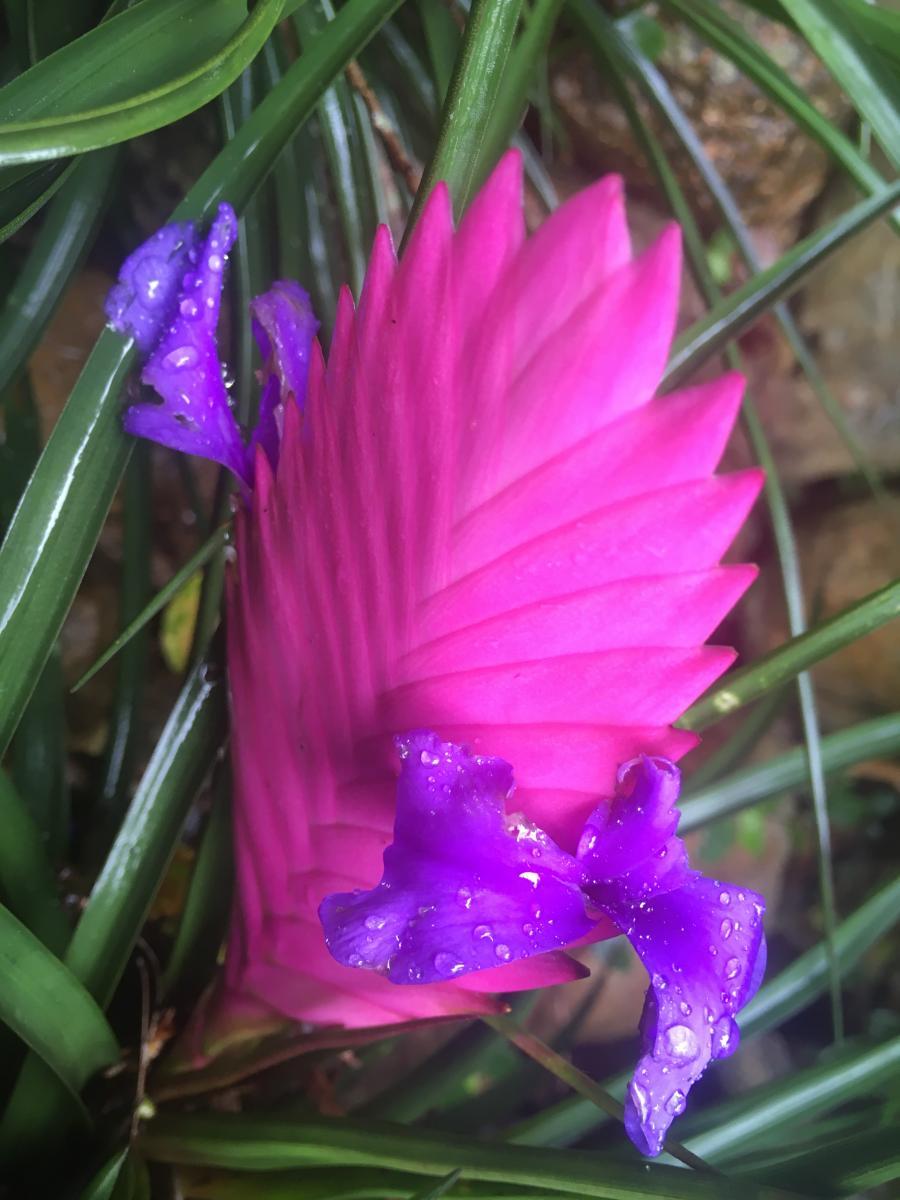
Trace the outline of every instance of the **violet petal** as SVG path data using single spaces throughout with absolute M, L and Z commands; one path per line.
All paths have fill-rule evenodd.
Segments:
M 262 445 L 274 468 L 277 464 L 281 433 L 283 406 L 291 396 L 302 406 L 306 391 L 312 343 L 319 324 L 314 315 L 309 295 L 295 281 L 275 281 L 269 291 L 251 301 L 252 325 L 263 362 L 262 369 L 258 374 L 262 387 L 258 422 L 250 443 Z
M 695 874 L 682 887 L 633 905 L 605 909 L 628 936 L 651 977 L 640 1027 L 644 1051 L 629 1086 L 625 1109 L 626 1129 L 632 1141 L 645 1154 L 658 1155 L 671 1121 L 685 1109 L 687 1094 L 712 1059 L 729 1056 L 736 1050 L 740 1038 L 735 1016 L 749 1000 L 759 983 L 765 963 L 765 942 L 762 925 L 764 902 L 759 894 Z
M 670 760 L 643 756 L 619 767 L 616 795 L 593 811 L 585 825 L 579 844 L 577 854 L 591 880 L 590 896 L 601 907 L 637 900 L 681 886 L 689 876 L 687 855 L 682 843 L 675 835 L 679 814 L 676 806 L 680 791 L 680 772 Z
M 229 404 L 216 343 L 216 334 L 226 258 L 237 236 L 237 218 L 229 205 L 221 204 L 202 247 L 179 281 L 177 309 L 145 366 L 141 378 L 163 399 L 161 404 L 143 402 L 129 407 L 123 420 L 127 431 L 183 452 L 199 455 L 223 464 L 249 485 L 250 475 L 247 452 Z
M 118 281 L 107 297 L 105 309 L 111 327 L 121 334 L 133 337 L 139 350 L 145 355 L 151 351 L 176 313 L 181 279 L 196 257 L 197 232 L 192 222 L 170 224 L 161 229 L 128 256 L 120 269 Z
M 425 731 L 396 739 L 401 758 L 394 840 L 385 851 L 383 880 L 372 890 L 329 895 L 318 908 L 329 950 L 343 964 L 381 971 L 394 983 L 433 983 L 568 945 L 588 933 L 595 923 L 586 915 L 581 891 L 582 873 L 575 859 L 559 849 L 542 831 L 504 812 L 504 802 L 512 788 L 512 769 L 503 759 L 476 756 Z

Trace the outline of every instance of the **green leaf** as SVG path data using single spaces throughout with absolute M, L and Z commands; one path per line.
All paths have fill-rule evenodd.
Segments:
M 443 111 L 441 128 L 434 153 L 423 175 L 407 230 L 408 235 L 429 195 L 438 181 L 444 181 L 448 186 L 456 215 L 462 213 L 480 185 L 481 155 L 499 92 L 522 6 L 522 0 L 473 0 L 456 65 Z
M 130 444 L 120 429 L 119 396 L 134 360 L 134 344 L 107 330 L 99 339 L 41 456 L 0 552 L 0 755 L 7 745 L 81 579 L 129 453 Z M 209 166 L 176 211 L 173 219 L 206 219 L 225 196 L 241 211 L 268 173 L 282 148 L 313 108 L 327 86 L 350 58 L 357 53 L 402 0 L 350 0 L 302 58 L 296 62 Z
M 172 995 L 196 997 L 211 975 L 224 940 L 230 908 L 234 873 L 230 800 L 231 774 L 224 767 L 218 775 L 212 807 L 199 849 L 174 944 L 159 985 L 160 996 L 167 1001 Z
M 607 1200 L 650 1200 L 657 1197 L 672 1200 L 722 1200 L 722 1183 L 715 1177 L 686 1172 L 681 1168 L 634 1162 L 626 1163 L 580 1151 L 559 1151 L 490 1143 L 447 1133 L 435 1133 L 375 1122 L 365 1123 L 348 1120 L 295 1121 L 252 1113 L 233 1114 L 158 1116 L 144 1128 L 138 1144 L 151 1160 L 238 1170 L 274 1171 L 313 1166 L 343 1166 L 386 1167 L 439 1178 L 458 1168 L 463 1179 L 515 1184 Z M 734 1200 L 775 1199 L 751 1184 L 729 1182 L 728 1194 Z
M 421 1191 L 417 1192 L 410 1200 L 440 1200 L 459 1180 L 461 1176 L 461 1172 L 458 1168 L 448 1174 L 435 1185 L 432 1187 L 428 1187 Z
M 161 611 L 178 595 L 197 572 L 228 545 L 230 537 L 230 526 L 224 525 L 212 534 L 199 549 L 175 574 L 169 581 L 140 611 L 115 640 L 80 678 L 71 689 L 73 693 L 78 691 L 114 657 Z
M 830 963 L 826 945 L 822 943 L 807 951 L 765 985 L 741 1014 L 740 1023 L 743 1038 L 777 1027 L 809 1005 L 825 991 L 829 981 Z M 836 928 L 833 941 L 836 962 L 841 976 L 845 977 L 876 942 L 900 921 L 900 879 L 895 879 L 869 898 Z
M 4 391 L 23 367 L 43 335 L 64 291 L 86 257 L 94 241 L 97 228 L 108 204 L 117 155 L 115 151 L 107 150 L 79 159 L 60 181 L 60 188 L 49 206 L 39 233 L 23 266 L 6 295 L 0 315 L 0 394 Z
M 128 1151 L 122 1150 L 113 1155 L 100 1169 L 80 1195 L 79 1200 L 110 1200 L 122 1170 Z
M 780 0 L 783 6 L 867 122 L 895 167 L 900 167 L 900 86 L 896 72 L 896 63 L 892 69 L 863 39 L 857 37 L 843 5 L 830 0 Z M 894 42 L 900 34 L 900 23 L 894 13 Z M 888 34 L 888 29 L 882 29 L 879 34 Z
M 66 956 L 67 964 L 104 1008 L 109 1002 L 173 853 L 189 807 L 222 742 L 225 731 L 225 688 L 217 670 L 203 665 L 189 677 L 167 721 L 123 823 L 77 925 Z
M 225 687 L 210 668 L 202 666 L 189 677 L 163 731 L 112 848 L 95 883 L 64 957 L 66 966 L 102 1007 L 108 1006 L 170 860 L 198 786 L 209 769 L 225 735 Z M 60 1127 L 65 1118 L 62 1097 L 50 1087 L 42 1061 L 33 1057 L 27 1058 L 0 1126 L 0 1141 L 7 1152 L 33 1152 L 54 1125 Z
M 754 764 L 700 789 L 694 789 L 688 779 L 682 803 L 681 832 L 689 832 L 722 818 L 733 815 L 751 805 L 794 788 L 806 786 L 808 779 L 808 767 L 805 749 L 799 748 L 760 764 Z M 834 772 L 872 758 L 893 757 L 900 751 L 900 714 L 891 714 L 852 727 L 824 738 L 821 744 L 823 769 L 827 772 Z
M 7 909 L 0 905 L 0 1017 L 52 1070 L 73 1094 L 77 1094 L 88 1078 L 118 1060 L 118 1044 L 100 1008 L 75 976 Z
M 534 84 L 539 64 L 546 53 L 563 4 L 563 0 L 538 0 L 532 6 L 524 29 L 511 52 L 490 122 L 488 133 L 480 152 L 479 177 L 484 178 L 510 143 L 521 122 L 528 100 L 528 93 Z
M 100 836 L 105 843 L 108 831 L 117 827 L 130 782 L 133 753 L 138 728 L 139 708 L 146 677 L 148 641 L 146 635 L 139 634 L 130 639 L 118 663 L 114 697 L 98 792 L 99 821 L 94 820 Z M 152 493 L 149 444 L 137 444 L 125 475 L 123 503 L 124 511 L 123 557 L 120 593 L 120 620 L 124 623 L 130 622 L 145 604 L 150 585 Z
M 38 827 L 5 773 L 0 769 L 0 828 L 3 832 L 0 838 L 0 893 L 14 915 L 55 954 L 62 954 L 69 937 L 69 929 L 57 896 L 54 877 Z
M 691 159 L 721 212 L 727 231 L 723 230 L 729 247 L 734 246 L 752 273 L 759 274 L 761 266 L 751 231 L 742 218 L 738 204 L 705 149 L 701 139 L 681 108 L 662 74 L 642 52 L 636 41 L 633 23 L 621 21 L 616 24 L 612 39 L 614 49 L 621 54 L 627 67 L 634 72 L 640 83 Z M 800 366 L 823 408 L 873 492 L 879 495 L 885 494 L 883 484 L 849 426 L 842 408 L 832 393 L 816 362 L 815 357 L 794 320 L 786 303 L 778 302 L 772 310 Z M 713 268 L 710 245 L 707 252 L 711 273 Z
M 772 689 L 794 677 L 822 659 L 900 615 L 900 581 L 896 581 L 778 648 L 757 662 L 727 676 L 725 683 L 715 688 L 689 709 L 677 724 L 685 729 L 702 730 Z
M 46 58 L 0 91 L 0 165 L 25 164 L 91 150 L 134 137 L 181 118 L 220 94 L 256 56 L 280 16 L 281 0 L 259 0 L 248 17 L 242 0 L 144 0 Z
M 748 1155 L 765 1136 L 780 1127 L 790 1129 L 802 1121 L 808 1121 L 860 1096 L 869 1094 L 896 1077 L 900 1066 L 900 1036 L 888 1041 L 862 1049 L 850 1048 L 835 1061 L 791 1074 L 784 1080 L 756 1089 L 734 1101 L 721 1105 L 714 1115 L 715 1124 L 705 1132 L 689 1139 L 690 1149 L 717 1165 Z
M 697 322 L 676 341 L 662 382 L 670 388 L 680 385 L 700 365 L 753 323 L 755 319 L 779 300 L 789 295 L 807 279 L 811 272 L 848 241 L 896 205 L 900 197 L 900 181 L 886 186 L 870 198 L 860 202 L 828 225 L 799 242 L 774 263 L 725 298 L 704 318 Z

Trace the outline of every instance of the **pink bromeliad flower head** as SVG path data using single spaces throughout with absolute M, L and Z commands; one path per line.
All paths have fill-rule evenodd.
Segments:
M 692 871 L 676 829 L 680 758 L 696 740 L 672 724 L 733 660 L 731 650 L 703 644 L 753 579 L 753 567 L 719 563 L 760 489 L 759 472 L 714 476 L 743 388 L 736 375 L 655 399 L 673 334 L 680 275 L 679 230 L 671 226 L 645 254 L 632 257 L 619 179 L 606 178 L 569 200 L 529 239 L 524 232 L 520 159 L 506 155 L 455 230 L 446 187 L 436 187 L 399 263 L 386 229 L 379 230 L 358 305 L 343 291 L 327 361 L 315 340 L 316 319 L 300 286 L 282 281 L 253 303 L 254 326 L 263 358 L 260 423 L 245 442 L 222 388 L 215 338 L 222 270 L 237 224 L 224 205 L 204 242 L 193 227 L 169 227 L 129 258 L 107 310 L 115 327 L 133 333 L 149 356 L 143 374 L 163 400 L 127 410 L 128 430 L 228 465 L 244 484 L 226 612 L 232 705 L 237 893 L 223 979 L 207 1017 L 206 1042 L 243 1025 L 274 1019 L 353 1028 L 392 1026 L 417 1019 L 498 1011 L 497 994 L 570 980 L 585 973 L 565 948 L 622 931 L 631 941 L 651 976 L 641 1026 L 644 1050 L 628 1092 L 625 1124 L 638 1147 L 654 1155 L 705 1065 L 737 1047 L 736 1015 L 758 986 L 764 963 L 761 896 Z

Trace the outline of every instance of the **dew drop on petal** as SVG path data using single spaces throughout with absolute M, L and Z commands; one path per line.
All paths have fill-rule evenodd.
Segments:
M 423 766 L 435 766 L 439 764 L 440 758 L 426 749 L 423 749 L 420 754 L 420 761 Z M 433 783 L 433 778 L 428 780 Z
M 499 943 L 495 947 L 495 955 L 503 961 L 508 961 L 512 958 L 512 953 L 509 946 Z
M 165 355 L 163 361 L 163 365 L 168 368 L 181 369 L 196 365 L 198 358 L 197 350 L 190 346 L 176 348 L 176 349 Z
M 686 1105 L 686 1094 L 677 1088 L 667 1099 L 665 1105 L 666 1111 L 673 1116 L 677 1116 L 684 1112 Z
M 439 952 L 434 957 L 433 961 L 435 969 L 442 975 L 449 978 L 458 974 L 464 970 L 464 963 L 459 960 L 455 955 L 447 952 Z
M 665 1043 L 667 1051 L 673 1058 L 685 1062 L 693 1060 L 699 1052 L 699 1044 L 696 1034 L 688 1025 L 675 1025 L 668 1028 L 665 1032 Z
M 470 888 L 464 886 L 459 889 L 456 897 L 457 901 L 463 908 L 467 909 L 471 908 L 473 900 L 472 892 Z
M 690 1016 L 693 1010 L 691 1005 L 685 1001 L 682 1000 L 679 1005 L 679 1009 L 683 1016 Z
M 740 974 L 742 967 L 740 960 L 735 957 L 728 960 L 725 965 L 724 973 L 726 979 L 730 980 L 734 979 Z
M 722 905 L 727 907 L 731 901 L 731 894 L 727 891 L 722 891 L 719 896 L 719 900 Z
M 724 918 L 720 925 L 720 933 L 723 939 L 727 939 L 730 938 L 734 930 L 734 924 L 730 919 Z
M 474 927 L 473 932 L 473 937 L 478 939 L 493 938 L 493 932 L 491 926 L 486 924 L 479 924 Z
M 386 924 L 386 918 L 379 916 L 373 914 L 365 918 L 364 924 L 366 929 L 373 930 L 382 930 Z
M 629 1095 L 633 1103 L 641 1123 L 645 1123 L 649 1117 L 650 1107 L 650 1102 L 649 1095 L 646 1089 L 633 1079 L 629 1085 Z
M 668 982 L 665 977 L 658 973 L 654 973 L 651 978 L 651 984 L 654 989 L 659 990 L 663 990 L 668 986 Z
M 726 1015 L 720 1018 L 714 1026 L 712 1038 L 712 1058 L 723 1058 L 733 1053 L 737 1048 L 739 1040 L 739 1030 L 733 1019 Z
M 535 935 L 535 927 L 529 923 L 525 923 L 522 927 L 522 931 L 525 935 L 530 937 Z

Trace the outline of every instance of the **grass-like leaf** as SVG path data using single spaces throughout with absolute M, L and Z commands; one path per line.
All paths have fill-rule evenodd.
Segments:
M 774 263 L 723 299 L 709 314 L 686 331 L 675 343 L 664 377 L 664 384 L 671 388 L 683 383 L 695 369 L 749 327 L 757 317 L 779 300 L 789 295 L 807 279 L 814 270 L 851 239 L 900 202 L 900 181 L 888 185 L 868 199 L 862 201 L 823 228 L 799 242 Z
M 7 909 L 0 905 L 0 1017 L 39 1057 L 74 1094 L 78 1093 L 89 1077 L 118 1060 L 119 1045 L 100 1008 L 77 978 Z
M 244 1112 L 240 1114 L 159 1116 L 146 1127 L 138 1143 L 149 1159 L 195 1166 L 225 1167 L 235 1170 L 278 1171 L 303 1166 L 359 1166 L 397 1169 L 420 1175 L 441 1177 L 458 1168 L 463 1180 L 482 1180 L 613 1200 L 722 1200 L 723 1184 L 717 1177 L 659 1165 L 619 1162 L 576 1151 L 565 1152 L 484 1142 L 445 1133 L 437 1133 L 374 1122 L 364 1124 L 347 1119 L 298 1121 Z M 776 1200 L 777 1192 L 742 1182 L 728 1181 L 729 1200 Z
M 747 767 L 702 788 L 694 789 L 689 778 L 684 794 L 680 830 L 685 833 L 700 828 L 711 822 L 734 814 L 749 806 L 793 788 L 804 786 L 808 780 L 808 764 L 804 748 L 798 748 L 765 762 Z M 825 737 L 821 744 L 823 769 L 827 772 L 835 772 L 869 759 L 891 757 L 900 752 L 900 714 L 895 713 L 868 721 Z
M 895 65 L 886 62 L 875 48 L 857 35 L 850 14 L 832 0 L 780 0 L 783 6 L 867 122 L 895 167 L 900 167 L 900 86 Z M 893 43 L 900 37 L 900 22 L 894 12 Z M 891 44 L 890 29 L 879 30 L 879 40 Z
M 758 661 L 727 676 L 725 682 L 711 691 L 688 710 L 678 723 L 680 727 L 700 731 L 807 669 L 817 662 L 900 615 L 900 581 L 896 581 L 865 598 L 804 634 L 786 643 Z
M 448 185 L 456 213 L 461 215 L 480 183 L 481 151 L 487 136 L 522 7 L 522 0 L 474 0 L 470 10 L 462 43 L 445 103 L 437 145 L 420 184 L 408 229 L 412 227 L 426 199 L 438 181 L 445 181 Z
M 0 91 L 0 165 L 27 164 L 95 149 L 134 137 L 183 117 L 219 95 L 255 57 L 280 16 L 281 0 L 260 0 L 249 15 L 241 0 L 165 0 L 155 5 L 136 5 L 48 57 Z
M 0 838 L 0 890 L 14 915 L 56 955 L 63 953 L 69 936 L 69 926 L 64 917 L 56 892 L 54 877 L 40 832 L 28 809 L 5 773 L 0 769 L 0 828 L 3 832 Z

